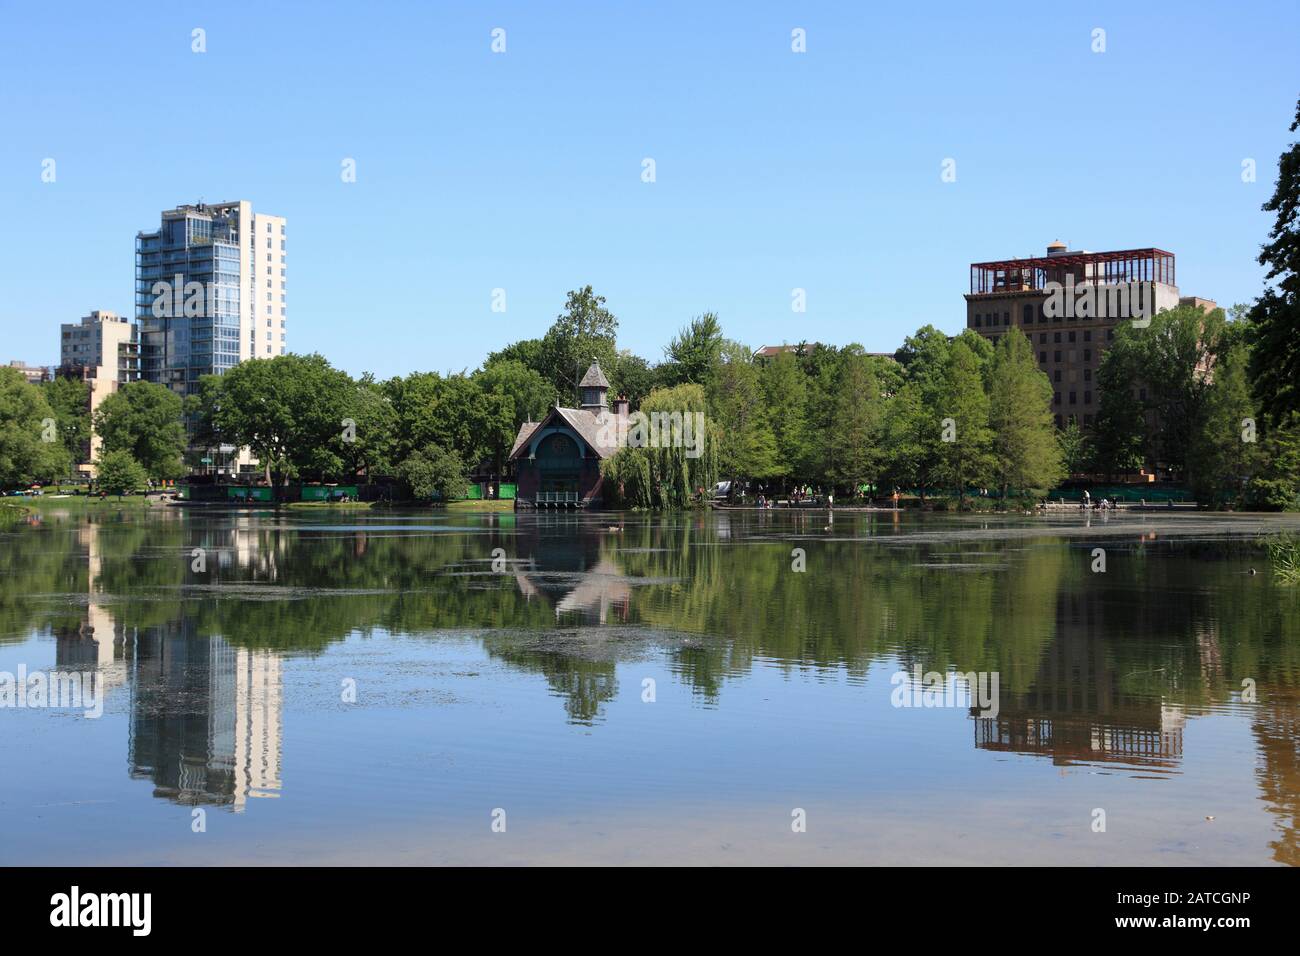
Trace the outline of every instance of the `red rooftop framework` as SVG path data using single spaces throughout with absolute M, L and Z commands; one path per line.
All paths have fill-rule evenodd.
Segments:
M 1159 248 L 1138 249 L 1095 253 L 1068 252 L 1040 257 L 973 263 L 970 267 L 970 290 L 972 295 L 1041 291 L 1049 281 L 1064 283 L 1067 275 L 1073 275 L 1075 284 L 1087 281 L 1096 281 L 1112 284 L 1134 281 L 1153 281 L 1175 286 L 1175 255 Z

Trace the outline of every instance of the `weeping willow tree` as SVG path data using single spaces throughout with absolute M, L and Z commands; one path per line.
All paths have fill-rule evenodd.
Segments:
M 684 384 L 672 388 L 655 390 L 643 402 L 631 419 L 627 433 L 627 446 L 601 464 L 606 499 L 616 506 L 645 509 L 670 509 L 688 506 L 702 491 L 710 492 L 716 481 L 718 460 L 717 443 L 706 414 L 707 404 L 704 389 L 697 384 Z

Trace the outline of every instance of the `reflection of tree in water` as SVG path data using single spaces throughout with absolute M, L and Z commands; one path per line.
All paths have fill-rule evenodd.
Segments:
M 1266 576 L 1245 577 L 1246 546 L 1173 545 L 1157 540 L 1111 546 L 1108 573 L 1089 573 L 1089 549 L 1056 537 L 915 542 L 888 516 L 840 516 L 828 534 L 824 514 L 547 515 L 469 519 L 458 527 L 430 527 L 428 517 L 367 520 L 332 528 L 290 518 L 193 513 L 98 522 L 99 566 L 92 586 L 80 540 L 52 526 L 5 534 L 0 554 L 0 635 L 22 637 L 30 626 L 76 630 L 86 611 L 61 596 L 98 594 L 120 628 L 149 628 L 176 622 L 198 635 L 220 634 L 235 648 L 317 652 L 351 634 L 480 630 L 491 653 L 541 674 L 570 701 L 570 713 L 589 720 L 613 693 L 617 642 L 602 644 L 600 634 L 640 628 L 671 636 L 656 645 L 680 680 L 704 699 L 717 699 L 728 681 L 761 665 L 795 671 L 830 667 L 863 679 L 874 661 L 897 659 L 925 670 L 999 671 L 1006 714 L 1054 717 L 1059 743 L 1071 718 L 1079 741 L 1122 700 L 1173 703 L 1189 715 L 1232 697 L 1242 677 L 1271 671 L 1285 687 L 1300 670 L 1300 648 L 1281 637 L 1300 628 L 1295 608 L 1281 612 Z M 1124 726 L 1150 731 L 1171 714 L 1154 709 Z M 790 550 L 796 545 L 807 549 L 808 572 L 792 572 Z M 510 574 L 493 574 L 489 556 L 499 546 L 507 555 Z M 191 551 L 206 549 L 206 572 L 191 570 Z M 526 644 L 495 640 L 496 632 L 529 634 Z
M 1294 693 L 1265 691 L 1256 707 L 1252 728 L 1258 748 L 1259 758 L 1256 775 L 1264 799 L 1275 816 L 1278 835 L 1270 844 L 1275 861 L 1292 866 L 1300 866 L 1300 715 L 1300 702 Z

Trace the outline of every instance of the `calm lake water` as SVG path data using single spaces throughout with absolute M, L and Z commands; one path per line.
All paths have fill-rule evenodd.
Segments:
M 679 515 L 446 515 L 337 512 L 122 511 L 109 505 L 0 532 L 0 672 L 78 672 L 103 678 L 103 716 L 66 708 L 0 708 L 0 864 L 448 863 L 1289 864 L 1300 863 L 1300 590 L 1275 584 L 1256 538 L 1295 521 L 1245 516 L 941 517 L 740 512 Z M 894 706 L 925 701 L 898 673 L 942 673 L 950 706 Z M 956 672 L 997 676 L 989 710 L 974 712 Z

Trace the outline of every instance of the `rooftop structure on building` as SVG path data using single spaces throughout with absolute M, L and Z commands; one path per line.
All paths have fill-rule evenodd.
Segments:
M 966 298 L 966 326 L 994 342 L 1014 326 L 1029 338 L 1039 366 L 1053 384 L 1053 414 L 1058 427 L 1073 419 L 1085 428 L 1093 425 L 1100 401 L 1095 379 L 1102 355 L 1122 323 L 1191 302 L 1215 307 L 1210 300 L 1179 297 L 1174 253 L 1155 247 L 1099 252 L 1072 250 L 1058 240 L 1048 245 L 1044 256 L 978 262 L 970 264 L 970 286 Z

